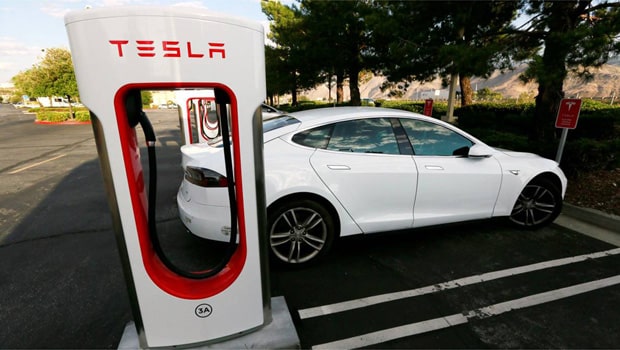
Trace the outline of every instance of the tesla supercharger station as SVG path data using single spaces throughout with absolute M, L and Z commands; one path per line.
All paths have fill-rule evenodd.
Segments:
M 262 26 L 257 23 L 215 15 L 195 9 L 168 7 L 110 7 L 69 13 L 65 19 L 81 100 L 89 108 L 122 263 L 124 267 L 136 329 L 141 347 L 165 347 L 221 341 L 263 328 L 272 321 L 265 244 L 262 240 L 265 214 L 262 159 L 262 129 L 260 107 L 265 95 L 264 39 Z M 158 246 L 154 211 L 157 186 L 152 179 L 157 177 L 155 146 L 158 140 L 148 116 L 142 109 L 140 90 L 186 90 L 213 91 L 213 96 L 197 96 L 213 99 L 222 125 L 230 126 L 230 130 L 222 129 L 225 150 L 231 215 L 238 229 L 222 263 L 206 271 L 186 271 L 171 264 Z M 143 169 L 139 151 L 142 130 L 149 150 L 149 168 Z
M 201 143 L 206 143 L 221 136 L 219 121 L 216 110 L 215 98 L 213 90 L 198 90 L 192 89 L 190 90 L 184 90 L 176 91 L 176 101 L 178 106 L 179 118 L 179 122 L 183 135 L 182 144 Z

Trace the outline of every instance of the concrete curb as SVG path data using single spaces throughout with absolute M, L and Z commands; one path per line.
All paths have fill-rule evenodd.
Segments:
M 620 216 L 615 215 L 602 212 L 598 210 L 587 208 L 579 207 L 565 202 L 563 206 L 562 214 L 587 223 L 593 225 L 597 226 L 616 233 L 620 234 Z

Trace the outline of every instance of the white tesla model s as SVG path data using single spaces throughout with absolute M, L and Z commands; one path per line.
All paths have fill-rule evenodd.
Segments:
M 264 121 L 264 158 L 268 232 L 271 252 L 277 260 L 290 264 L 307 264 L 325 255 L 333 242 L 339 236 L 395 230 L 504 216 L 523 228 L 536 228 L 551 223 L 560 213 L 567 183 L 566 177 L 556 162 L 535 155 L 492 148 L 471 135 L 450 124 L 418 114 L 393 109 L 360 107 L 336 107 L 293 113 Z M 177 200 L 181 218 L 188 229 L 197 236 L 220 241 L 229 241 L 230 219 L 222 143 L 186 145 L 182 149 L 185 177 L 178 192 Z

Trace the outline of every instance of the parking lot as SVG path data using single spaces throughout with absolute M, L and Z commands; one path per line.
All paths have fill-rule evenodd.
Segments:
M 272 296 L 284 296 L 303 348 L 620 348 L 620 251 L 617 246 L 557 225 L 534 231 L 516 230 L 500 219 L 361 237 L 348 237 L 340 240 L 326 259 L 319 264 L 303 269 L 287 269 L 272 265 L 270 280 Z M 0 286 L 0 348 L 116 348 L 125 326 L 132 318 L 90 125 L 41 125 L 33 123 L 34 115 L 25 114 L 9 105 L 0 105 Z M 158 130 L 167 130 L 159 140 L 163 165 L 160 169 L 161 203 L 158 219 L 162 224 L 169 224 L 176 214 L 174 198 L 179 183 L 178 120 L 175 110 L 146 111 Z M 188 247 L 177 243 L 174 250 Z

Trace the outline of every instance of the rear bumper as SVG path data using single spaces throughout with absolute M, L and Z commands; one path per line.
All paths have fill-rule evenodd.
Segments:
M 185 199 L 181 190 L 177 194 L 177 201 L 180 219 L 190 232 L 195 235 L 202 238 L 225 242 L 230 241 L 230 211 L 229 207 L 216 206 L 210 205 L 202 205 Z

